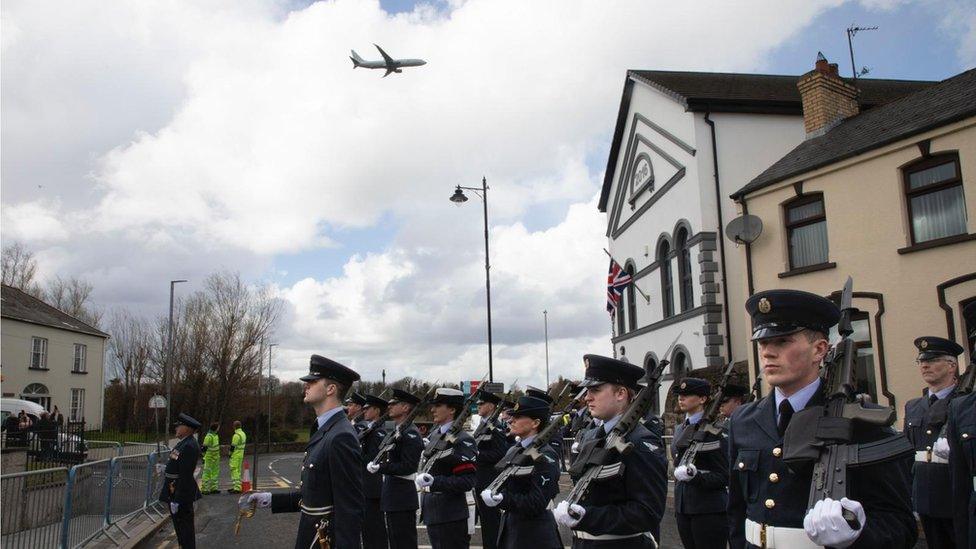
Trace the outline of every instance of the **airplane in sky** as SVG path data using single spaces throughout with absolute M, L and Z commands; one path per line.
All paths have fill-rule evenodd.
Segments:
M 383 58 L 383 61 L 366 61 L 359 56 L 353 49 L 351 52 L 351 59 L 355 68 L 360 67 L 372 69 L 385 69 L 386 73 L 383 76 L 384 78 L 391 73 L 402 73 L 402 67 L 413 67 L 425 65 L 426 61 L 419 59 L 394 59 L 389 55 L 379 46 L 375 44 L 374 45 L 379 51 Z

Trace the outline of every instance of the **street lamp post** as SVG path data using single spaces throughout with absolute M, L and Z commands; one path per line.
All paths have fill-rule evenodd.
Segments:
M 172 370 L 173 366 L 172 361 L 174 338 L 173 336 L 174 326 L 174 300 L 175 284 L 187 282 L 187 280 L 170 280 L 169 313 L 166 366 L 164 373 L 166 390 L 166 430 L 168 434 L 171 423 L 172 393 Z
M 268 347 L 269 373 L 268 384 L 268 453 L 271 454 L 271 424 L 272 402 L 272 388 L 271 384 L 272 362 L 272 348 L 279 345 L 275 343 L 270 343 Z
M 549 367 L 548 335 L 547 309 L 543 311 L 544 317 L 544 323 L 545 345 L 545 353 L 546 375 L 546 384 L 547 390 L 550 382 Z
M 488 226 L 487 188 L 486 178 L 483 177 L 482 188 L 457 186 L 455 191 L 450 200 L 456 204 L 459 205 L 469 200 L 462 190 L 471 190 L 483 200 L 484 222 L 485 256 L 486 286 L 487 318 L 488 354 L 489 376 L 489 381 L 493 383 L 492 339 L 491 306 L 490 289 L 489 235 Z

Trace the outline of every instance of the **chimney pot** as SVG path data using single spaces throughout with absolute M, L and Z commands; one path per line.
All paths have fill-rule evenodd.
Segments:
M 858 114 L 859 110 L 857 99 L 859 93 L 857 88 L 840 78 L 837 64 L 829 62 L 822 53 L 818 53 L 814 70 L 802 75 L 797 84 L 801 97 L 804 115 L 804 122 L 808 139 L 823 134 L 842 120 Z

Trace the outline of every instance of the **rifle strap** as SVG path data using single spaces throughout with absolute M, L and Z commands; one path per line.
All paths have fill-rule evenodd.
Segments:
M 897 434 L 877 441 L 849 446 L 851 452 L 848 461 L 848 465 L 853 467 L 871 465 L 890 461 L 914 454 L 915 448 L 905 435 Z

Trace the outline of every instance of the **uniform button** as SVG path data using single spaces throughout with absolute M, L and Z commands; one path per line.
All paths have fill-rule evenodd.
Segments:
M 775 507 L 775 501 L 772 499 L 767 499 L 765 502 L 765 506 L 769 509 L 771 509 Z
M 738 467 L 740 470 L 745 468 L 745 466 L 744 462 L 739 462 L 738 465 Z
M 314 464 L 309 464 L 309 468 L 314 468 Z
M 771 473 L 768 478 L 769 478 L 769 481 L 773 483 L 777 483 L 779 480 L 779 475 L 775 473 Z
M 926 446 L 926 450 L 929 451 L 933 450 L 932 449 L 932 447 L 930 446 Z
M 933 432 L 929 429 L 930 430 L 926 430 L 926 434 L 929 435 L 933 434 L 931 433 Z
M 777 447 L 772 450 L 772 455 L 775 457 L 780 457 L 782 454 L 782 449 L 778 447 Z
M 968 433 L 964 433 L 961 435 L 963 439 L 968 439 L 969 435 Z

